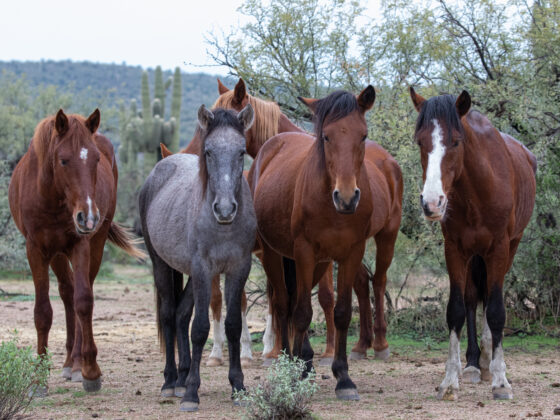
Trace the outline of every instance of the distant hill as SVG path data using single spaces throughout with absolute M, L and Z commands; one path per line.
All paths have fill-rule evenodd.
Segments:
M 127 109 L 132 98 L 136 98 L 139 108 L 141 108 L 141 75 L 143 69 L 139 66 L 131 66 L 124 64 L 106 64 L 87 62 L 58 61 L 22 62 L 15 61 L 7 62 L 0 61 L 0 73 L 5 70 L 20 75 L 24 75 L 31 86 L 48 85 L 54 85 L 62 92 L 67 92 L 82 98 L 87 97 L 88 101 L 102 108 L 117 108 L 123 100 Z M 218 96 L 216 76 L 201 73 L 193 74 L 183 73 L 182 78 L 183 93 L 182 98 L 180 133 L 180 143 L 185 146 L 190 140 L 195 130 L 197 109 L 201 104 L 212 105 Z M 118 122 L 116 118 L 111 122 L 111 139 L 118 144 Z M 149 69 L 151 95 L 153 99 L 153 81 L 154 73 L 153 69 Z M 164 74 L 164 80 L 173 75 L 171 70 L 166 70 Z M 170 104 L 171 92 L 168 92 L 167 98 Z M 166 105 L 166 113 L 170 109 L 170 105 Z

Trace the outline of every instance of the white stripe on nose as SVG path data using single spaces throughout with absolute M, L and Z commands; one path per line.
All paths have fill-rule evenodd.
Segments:
M 434 129 L 432 133 L 432 150 L 428 156 L 428 164 L 426 172 L 426 178 L 422 194 L 424 202 L 429 203 L 438 203 L 441 196 L 445 196 L 442 185 L 441 163 L 446 149 L 443 143 L 443 139 L 441 127 L 436 119 L 433 119 Z
M 88 194 L 87 198 L 86 203 L 87 201 L 88 207 L 87 221 L 86 225 L 88 229 L 93 229 L 94 225 L 94 219 L 92 209 L 92 201 Z
M 84 163 L 85 164 L 87 160 L 88 150 L 87 148 L 82 148 L 80 152 L 80 159 L 82 159 Z

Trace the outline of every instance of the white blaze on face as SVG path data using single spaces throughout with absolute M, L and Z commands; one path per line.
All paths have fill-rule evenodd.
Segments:
M 88 209 L 87 220 L 86 225 L 88 229 L 93 229 L 93 220 L 92 201 L 88 194 L 86 201 L 88 205 Z M 87 155 L 87 150 L 86 153 Z
M 84 163 L 85 164 L 87 160 L 88 150 L 87 148 L 82 148 L 80 152 L 80 159 L 82 159 Z
M 442 182 L 441 163 L 446 150 L 443 141 L 442 131 L 438 121 L 435 119 L 432 120 L 434 127 L 432 134 L 432 150 L 428 156 L 428 164 L 426 172 L 426 178 L 422 194 L 424 202 L 437 204 L 439 201 L 441 196 L 445 195 L 443 191 Z
M 224 180 L 225 182 L 229 182 L 230 178 L 228 174 L 225 174 L 224 176 Z

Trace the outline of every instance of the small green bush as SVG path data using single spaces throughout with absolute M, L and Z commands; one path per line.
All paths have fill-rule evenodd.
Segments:
M 265 381 L 250 391 L 237 392 L 234 397 L 238 401 L 247 407 L 244 418 L 253 420 L 284 419 L 304 419 L 311 418 L 310 403 L 311 398 L 319 387 L 315 380 L 315 371 L 310 372 L 306 378 L 302 380 L 302 373 L 305 368 L 305 362 L 297 358 L 292 359 L 283 352 L 269 369 Z
M 46 387 L 51 363 L 51 359 L 50 352 L 42 356 L 37 355 L 30 346 L 26 347 L 18 348 L 18 337 L 16 335 L 9 341 L 5 341 L 0 344 L 0 419 L 11 419 L 17 414 L 25 411 L 28 407 L 35 393 L 39 387 Z

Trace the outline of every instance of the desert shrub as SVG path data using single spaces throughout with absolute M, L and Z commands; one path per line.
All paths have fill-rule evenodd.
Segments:
M 296 358 L 292 359 L 283 352 L 269 369 L 265 381 L 250 391 L 242 391 L 235 394 L 236 400 L 247 406 L 244 418 L 257 420 L 274 419 L 302 419 L 311 418 L 310 403 L 311 398 L 319 387 L 315 380 L 315 371 L 310 372 L 306 378 L 301 377 L 306 365 L 303 360 Z
M 26 410 L 32 400 L 36 390 L 40 387 L 46 387 L 51 363 L 51 357 L 49 353 L 39 357 L 30 346 L 26 347 L 18 347 L 18 339 L 16 334 L 12 339 L 1 343 L 0 346 L 0 419 L 9 419 Z

